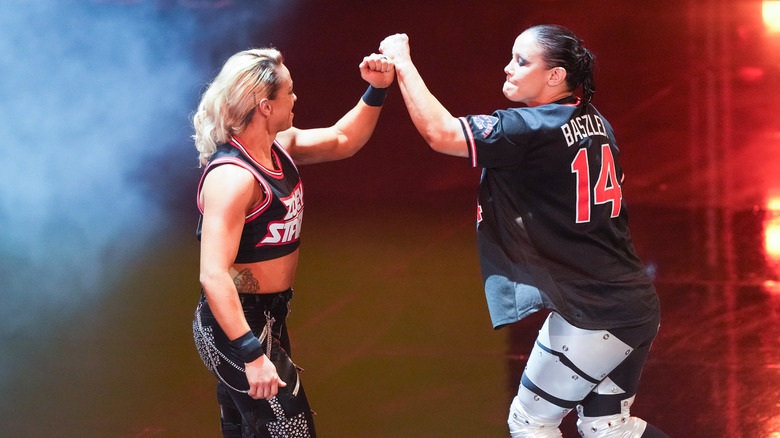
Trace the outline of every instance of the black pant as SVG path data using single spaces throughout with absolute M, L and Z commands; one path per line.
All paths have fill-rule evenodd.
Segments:
M 285 322 L 293 290 L 272 294 L 239 294 L 246 319 L 255 336 L 261 337 L 269 317 L 273 319 L 270 357 L 280 377 L 288 386 L 279 387 L 279 394 L 270 400 L 261 399 L 255 400 L 246 394 L 249 386 L 243 369 L 244 365 L 215 319 L 203 293 L 198 306 L 193 323 L 195 342 L 204 364 L 218 377 L 217 398 L 222 410 L 222 429 L 225 437 L 264 438 L 316 438 L 312 415 L 304 390 L 300 383 L 297 368 L 290 358 L 290 344 Z M 263 347 L 267 349 L 267 339 L 262 339 Z

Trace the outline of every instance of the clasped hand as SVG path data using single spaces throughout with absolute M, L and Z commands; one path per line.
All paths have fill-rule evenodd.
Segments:
M 402 33 L 387 36 L 380 44 L 379 49 L 382 54 L 387 57 L 395 63 L 402 61 L 408 61 L 410 58 L 410 50 L 409 39 L 407 35 Z
M 394 79 L 394 67 L 392 61 L 385 56 L 380 54 L 372 54 L 364 58 L 360 65 L 361 77 L 372 86 L 376 88 L 386 88 L 390 86 Z

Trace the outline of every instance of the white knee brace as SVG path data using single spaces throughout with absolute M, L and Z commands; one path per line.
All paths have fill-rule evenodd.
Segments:
M 529 413 L 525 408 L 519 398 L 515 397 L 511 405 L 508 422 L 511 438 L 561 438 L 562 436 L 558 426 L 560 425 L 563 414 L 558 418 L 549 419 L 540 417 Z
M 582 414 L 582 406 L 578 406 L 578 412 L 579 418 L 577 422 L 578 430 L 580 434 L 583 438 L 640 438 L 644 432 L 647 424 L 644 420 L 636 417 L 631 417 L 629 413 L 630 407 L 634 401 L 634 397 L 622 401 L 621 406 L 621 413 L 609 416 L 595 417 L 587 417 Z

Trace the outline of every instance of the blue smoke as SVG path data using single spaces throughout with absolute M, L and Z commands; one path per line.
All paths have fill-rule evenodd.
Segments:
M 0 335 L 9 336 L 39 326 L 53 315 L 60 320 L 81 306 L 87 306 L 111 285 L 111 281 L 124 262 L 137 256 L 169 223 L 163 197 L 152 194 L 166 175 L 155 181 L 145 181 L 150 163 L 170 160 L 180 167 L 196 167 L 196 154 L 190 140 L 192 132 L 189 121 L 203 87 L 228 55 L 251 45 L 251 30 L 277 17 L 268 11 L 290 10 L 290 1 L 235 1 L 225 0 L 135 1 L 3 0 L 0 4 L 0 264 Z

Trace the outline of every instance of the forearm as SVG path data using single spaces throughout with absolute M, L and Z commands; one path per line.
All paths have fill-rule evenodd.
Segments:
M 243 309 L 233 280 L 228 272 L 221 272 L 201 275 L 201 284 L 212 312 L 219 325 L 231 341 L 245 334 L 250 328 L 246 320 L 243 316 Z
M 397 80 L 407 109 L 415 127 L 432 149 L 442 153 L 459 156 L 467 156 L 467 151 L 460 123 L 441 103 L 430 91 L 411 60 L 404 60 L 395 64 Z
M 276 138 L 283 141 L 294 160 L 300 164 L 309 164 L 339 160 L 353 156 L 368 142 L 377 124 L 381 111 L 381 106 L 367 105 L 361 97 L 357 104 L 343 116 L 333 125 L 329 127 L 302 130 L 293 128 L 287 132 L 281 134 Z M 369 102 L 376 104 L 376 100 Z
M 381 106 L 373 106 L 366 104 L 362 97 L 357 105 L 344 115 L 333 127 L 338 134 L 338 139 L 337 144 L 338 148 L 337 155 L 340 157 L 348 157 L 353 155 L 367 143 L 371 136 L 377 124 L 381 111 Z

